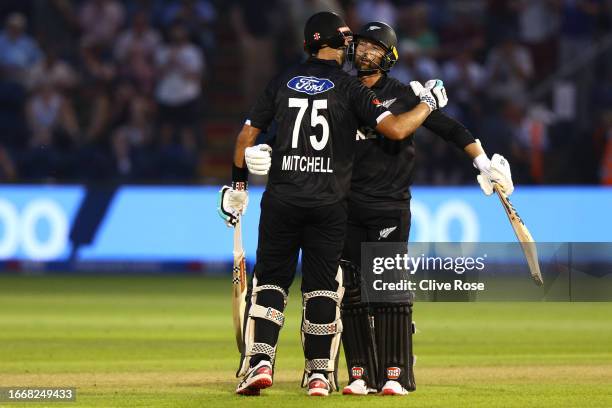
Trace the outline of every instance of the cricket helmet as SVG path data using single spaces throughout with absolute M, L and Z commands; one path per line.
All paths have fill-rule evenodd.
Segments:
M 336 49 L 345 47 L 346 38 L 349 37 L 352 41 L 352 33 L 342 18 L 337 14 L 333 12 L 320 12 L 311 16 L 306 23 L 304 29 L 304 47 L 306 51 L 312 54 L 316 53 L 319 49 L 325 46 Z
M 351 47 L 350 53 L 353 55 L 352 59 L 355 63 L 360 74 L 370 74 L 379 70 L 386 73 L 390 70 L 397 61 L 399 57 L 397 46 L 397 37 L 395 32 L 388 24 L 381 22 L 371 22 L 364 25 L 354 37 L 354 42 Z M 354 59 L 355 48 L 358 44 L 360 40 L 365 40 L 376 44 L 384 49 L 385 53 L 382 58 L 380 64 L 376 64 L 376 69 L 371 69 L 363 70 L 356 64 L 359 62 Z

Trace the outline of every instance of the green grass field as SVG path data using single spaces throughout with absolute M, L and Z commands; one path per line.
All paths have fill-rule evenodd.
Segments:
M 198 277 L 41 277 L 0 276 L 0 386 L 72 386 L 78 389 L 76 403 L 0 404 L 0 406 L 195 407 L 240 406 L 293 407 L 314 403 L 299 386 L 303 361 L 299 337 L 299 313 L 301 300 L 296 288 L 289 299 L 287 322 L 281 336 L 274 386 L 258 398 L 234 396 L 237 356 L 232 328 L 229 280 Z M 415 337 L 417 392 L 405 397 L 344 397 L 335 392 L 330 398 L 315 400 L 322 406 L 347 406 L 359 403 L 369 406 L 458 407 L 612 407 L 612 303 L 417 303 L 415 313 L 418 331 Z M 346 382 L 346 368 L 342 363 L 341 381 Z

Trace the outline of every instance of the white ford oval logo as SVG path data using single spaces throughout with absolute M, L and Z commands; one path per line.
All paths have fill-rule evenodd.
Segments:
M 314 77 L 296 76 L 290 80 L 287 84 L 288 87 L 299 92 L 305 93 L 311 95 L 322 93 L 327 91 L 331 89 L 335 86 L 331 80 L 323 78 L 323 79 Z

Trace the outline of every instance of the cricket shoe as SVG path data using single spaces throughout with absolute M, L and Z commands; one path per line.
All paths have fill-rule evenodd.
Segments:
M 391 396 L 400 395 L 408 395 L 409 392 L 397 381 L 392 380 L 388 380 L 385 384 L 382 389 L 382 395 L 393 395 Z
M 313 373 L 308 379 L 308 396 L 328 396 L 331 391 L 331 387 L 329 382 L 326 377 L 322 374 L 318 373 Z
M 343 388 L 343 395 L 367 395 L 370 393 L 375 393 L 376 390 L 368 387 L 364 380 L 360 379 L 356 379 L 348 385 Z
M 236 390 L 236 394 L 251 396 L 255 396 L 260 395 L 260 390 L 270 387 L 273 383 L 273 378 L 272 380 L 273 372 L 272 367 L 270 362 L 266 360 L 262 360 L 256 365 L 250 368 L 238 385 Z

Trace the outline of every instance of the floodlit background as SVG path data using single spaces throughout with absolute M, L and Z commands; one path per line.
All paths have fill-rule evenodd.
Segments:
M 232 233 L 216 215 L 216 191 L 229 181 L 234 140 L 256 95 L 278 71 L 303 59 L 302 32 L 304 21 L 317 10 L 339 11 L 354 31 L 369 20 L 387 21 L 398 32 L 400 60 L 390 74 L 403 82 L 443 78 L 451 101 L 444 111 L 464 123 L 481 141 L 489 154 L 502 153 L 510 162 L 516 189 L 512 200 L 537 242 L 612 242 L 612 8 L 611 0 L 225 0 L 2 0 L 0 12 L 0 386 L 77 386 L 85 406 L 192 406 L 232 404 L 236 356 L 230 317 L 230 280 Z M 422 303 L 415 305 L 418 392 L 410 397 L 422 406 L 612 406 L 612 333 L 610 304 Z M 476 172 L 465 155 L 426 130 L 416 132 L 417 165 L 412 204 L 411 241 L 513 242 L 514 236 L 496 197 L 485 197 L 475 183 Z M 269 392 L 280 405 L 305 404 L 298 386 L 302 361 L 298 335 L 300 299 L 295 285 L 290 296 L 287 325 L 282 335 L 275 387 Z M 250 266 L 254 263 L 260 198 L 266 178 L 251 177 L 250 204 L 244 223 L 244 242 Z M 598 270 L 594 279 L 609 279 L 611 270 Z M 264 399 L 249 406 L 270 404 Z M 383 404 L 373 397 L 368 404 Z M 334 397 L 337 404 L 351 403 Z

